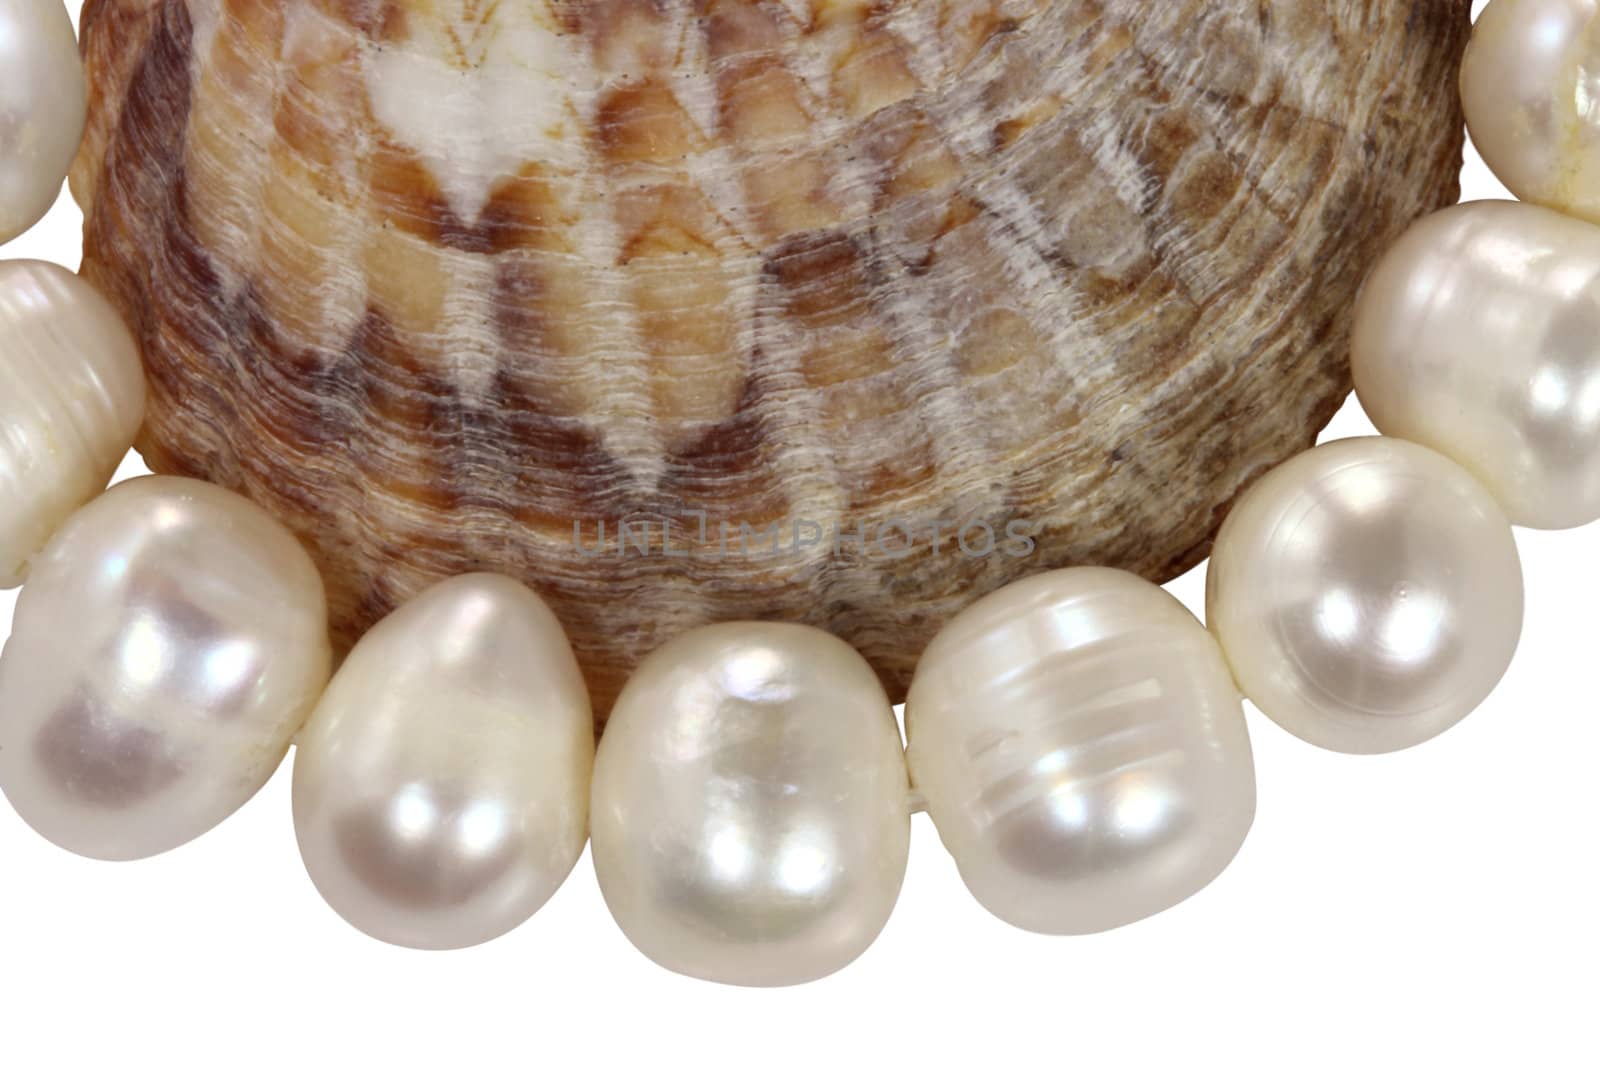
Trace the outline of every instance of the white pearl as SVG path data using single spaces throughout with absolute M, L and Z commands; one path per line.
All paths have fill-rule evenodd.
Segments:
M 1461 87 L 1464 110 L 1473 140 L 1491 169 L 1518 198 L 1600 221 L 1600 106 L 1600 3 L 1595 0 L 1494 0 L 1479 16 L 1462 66 Z
M 329 677 L 330 653 L 322 582 L 309 557 L 294 537 L 256 505 L 214 486 L 184 479 L 151 477 L 120 484 L 77 513 L 43 551 L 16 605 L 11 634 L 0 663 L 0 787 L 25 821 L 56 845 L 95 859 L 122 860 L 151 856 L 186 843 L 222 822 L 269 779 Z
M 87 283 L 60 267 L 38 261 L 0 261 L 0 437 L 0 588 L 13 588 L 24 579 L 28 562 L 72 512 L 102 491 L 132 444 L 143 417 L 146 389 L 138 351 L 126 327 L 106 300 Z
M 1381 432 L 1429 446 L 1462 464 L 1494 494 L 1515 524 L 1565 529 L 1600 519 L 1600 227 L 1538 207 L 1507 202 L 1479 202 L 1442 211 L 1415 225 L 1376 266 L 1358 303 L 1352 353 L 1354 381 L 1365 410 Z
M 1254 818 L 1254 767 L 1239 696 L 1217 644 L 1187 610 L 1164 590 L 1121 571 L 1079 567 L 1025 579 L 977 602 L 947 623 L 920 660 L 907 701 L 908 760 L 914 782 L 972 894 L 999 918 L 1029 931 L 1076 935 L 1108 929 L 1154 914 L 1194 894 L 1217 876 L 1237 853 Z
M 594 746 L 593 722 L 586 687 L 559 621 L 536 595 L 508 577 L 469 574 L 437 585 L 381 622 L 362 639 L 345 661 L 300 736 L 294 771 L 294 821 L 305 865 L 319 891 L 340 915 L 368 935 L 402 946 L 426 949 L 460 949 L 504 935 L 531 917 L 563 883 L 584 849 Z
M 877 937 L 897 901 L 909 850 L 909 786 L 893 711 L 871 667 L 851 647 L 818 629 L 775 623 L 715 625 L 681 636 L 646 659 L 623 690 L 603 735 L 596 763 L 591 822 L 593 857 L 601 888 L 616 920 L 635 946 L 662 966 L 698 978 L 755 987 L 794 984 L 824 977 L 852 961 Z
M 86 84 L 70 17 L 59 0 L 0 0 L 0 245 L 12 240 L 40 220 L 55 202 L 81 141 L 86 119 Z
M 1456 464 L 1423 446 L 1387 438 L 1361 438 L 1323 445 L 1272 470 L 1238 502 L 1216 538 L 1207 587 L 1208 620 L 1246 696 L 1282 727 L 1313 744 L 1342 752 L 1373 753 L 1398 750 L 1431 738 L 1465 717 L 1492 691 L 1512 659 L 1520 634 L 1524 598 L 1519 559 L 1510 526 L 1491 495 Z

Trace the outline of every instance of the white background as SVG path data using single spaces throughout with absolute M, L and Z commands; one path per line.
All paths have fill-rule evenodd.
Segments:
M 994 920 L 969 898 L 928 820 L 919 816 L 901 905 L 879 942 L 856 965 L 820 984 L 778 992 L 723 988 L 669 975 L 635 953 L 609 919 L 586 857 L 553 902 L 520 931 L 488 947 L 447 955 L 413 954 L 361 938 L 324 907 L 302 870 L 291 830 L 287 767 L 243 812 L 201 841 L 155 860 L 116 867 L 78 859 L 45 845 L 0 804 L 0 1063 L 321 1063 L 354 1055 L 375 1063 L 576 1062 L 672 1057 L 707 1063 L 932 1062 L 1002 1065 L 1037 1058 L 1076 1065 L 1115 1062 L 1600 1064 L 1600 864 L 1600 731 L 1596 605 L 1600 582 L 1600 527 L 1559 534 L 1518 531 L 1528 590 L 1524 643 L 1500 690 L 1459 728 L 1416 750 L 1380 757 L 1341 757 L 1300 744 L 1250 709 L 1259 778 L 1259 817 L 1237 861 L 1215 884 L 1182 906 L 1132 927 L 1083 939 L 1025 935 Z M 80 216 L 65 196 L 47 222 L 2 253 L 78 264 Z M 1466 199 L 1505 195 L 1473 155 L 1464 180 Z M 1328 439 L 1372 432 L 1352 400 L 1327 433 Z M 1192 610 L 1202 610 L 1203 567 L 1173 585 Z M 0 594 L 0 618 L 9 618 L 13 597 Z

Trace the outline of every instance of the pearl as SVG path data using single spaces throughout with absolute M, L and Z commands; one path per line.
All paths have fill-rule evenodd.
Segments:
M 852 961 L 870 945 L 888 920 L 903 880 L 909 849 L 909 786 L 893 711 L 871 667 L 848 645 L 817 629 L 778 623 L 732 623 L 691 631 L 647 657 L 621 693 L 601 741 L 595 771 L 591 825 L 593 857 L 600 885 L 616 921 L 635 946 L 660 965 L 693 977 L 750 986 L 788 985 L 822 978 Z
M 977 602 L 952 619 L 923 653 L 907 701 L 908 757 L 913 781 L 972 894 L 997 917 L 1029 931 L 1053 934 L 1089 934 L 1147 917 L 1188 898 L 1215 878 L 1237 853 L 1254 818 L 1254 767 L 1239 695 L 1217 644 L 1193 616 L 1165 591 L 1122 571 L 1077 567 L 1022 580 Z
M 1465 717 L 1491 692 L 1511 661 L 1521 630 L 1523 594 L 1519 559 L 1509 524 L 1490 494 L 1453 462 L 1419 445 L 1384 437 L 1337 441 L 1303 454 L 1267 474 L 1238 502 L 1217 536 L 1206 587 L 1208 620 L 1246 696 L 1282 727 L 1313 744 L 1342 752 L 1373 753 L 1402 749 L 1433 737 Z
M 1439 212 L 1414 226 L 1377 265 L 1358 303 L 1351 364 L 1361 402 L 1380 432 L 1426 445 L 1461 463 L 1494 494 L 1515 524 L 1543 528 L 1569 528 L 1600 518 L 1600 228 L 1537 206 L 1483 201 Z
M 312 881 L 331 906 L 356 928 L 387 942 L 420 949 L 461 949 L 502 936 L 530 918 L 564 882 L 585 847 L 594 737 L 588 692 L 559 621 L 536 595 L 508 577 L 469 574 L 437 585 L 381 622 L 362 639 L 339 670 L 300 737 L 294 772 L 294 818 L 301 851 Z
M 0 660 L 0 788 L 24 820 L 50 841 L 92 859 L 123 860 L 152 856 L 186 843 L 219 824 L 268 781 L 328 678 L 330 654 L 322 583 L 309 557 L 292 535 L 257 506 L 218 487 L 185 479 L 153 477 L 122 483 L 78 512 L 46 546 L 16 603 L 11 636 Z
M 0 245 L 10 241 L 36 224 L 54 204 L 82 138 L 86 119 L 86 86 L 71 19 L 59 0 L 0 0 Z
M 1600 221 L 1600 4 L 1595 0 L 1494 0 L 1479 16 L 1460 73 L 1463 105 L 1472 138 L 1490 168 L 1518 198 Z
M 75 510 L 102 491 L 131 446 L 143 417 L 146 389 L 138 352 L 130 333 L 106 300 L 90 285 L 64 269 L 47 263 L 16 260 L 0 262 L 0 439 L 0 588 L 11 588 L 23 582 L 28 560 Z M 8 76 L 0 68 L 0 83 Z

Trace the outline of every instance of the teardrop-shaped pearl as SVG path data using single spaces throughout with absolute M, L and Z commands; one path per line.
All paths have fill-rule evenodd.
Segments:
M 1600 85 L 1600 3 L 1595 0 L 1493 0 L 1478 17 L 1463 63 L 1461 85 L 1464 110 L 1473 141 L 1494 173 L 1519 198 L 1600 222 L 1600 109 L 1595 105 L 1596 87 Z
M 1388 438 L 1363 438 L 1328 443 L 1293 459 L 1265 475 L 1236 505 L 1217 536 L 1208 574 L 1207 618 L 1246 696 L 1279 725 L 1311 743 L 1346 753 L 1376 753 L 1402 749 L 1433 737 L 1461 720 L 1487 697 L 1509 666 L 1520 636 L 1523 602 L 1520 562 L 1510 526 L 1492 496 L 1457 464 L 1422 446 Z
M 123 860 L 151 856 L 186 843 L 220 823 L 268 781 L 328 679 L 330 655 L 322 582 L 307 553 L 287 530 L 247 500 L 207 483 L 153 476 L 119 484 L 73 516 L 37 559 L 32 576 L 16 602 L 12 631 L 0 660 L 0 786 L 24 820 L 50 841 L 92 859 Z
M 1160 588 L 1121 571 L 1078 567 L 1027 578 L 979 601 L 948 622 L 920 660 L 907 701 L 908 759 L 913 780 L 972 894 L 989 910 L 1012 925 L 1044 934 L 1079 934 L 1104 930 L 1152 915 L 1192 895 L 1216 877 L 1237 853 L 1254 818 L 1255 773 L 1239 695 L 1215 641 L 1182 605 Z
M 73 512 L 103 489 L 132 445 L 144 414 L 146 387 L 139 355 L 131 335 L 109 303 L 87 283 L 62 268 L 47 263 L 19 260 L 0 262 L 0 427 L 0 588 L 12 588 L 23 581 L 28 561 Z
M 350 923 L 372 936 L 407 947 L 439 950 L 469 947 L 508 933 L 532 916 L 564 881 L 584 849 L 594 745 L 589 699 L 575 657 L 555 616 L 536 595 L 510 578 L 469 574 L 437 585 L 384 620 L 360 641 L 337 673 L 300 737 L 294 772 L 294 821 L 307 870 L 324 898 Z
M 82 137 L 86 118 L 86 85 L 71 20 L 60 0 L 0 0 L 0 245 L 10 241 L 37 223 L 56 201 Z
M 1378 262 L 1358 302 L 1352 352 L 1354 382 L 1365 410 L 1380 432 L 1426 445 L 1461 463 L 1495 495 L 1515 524 L 1544 528 L 1568 528 L 1600 519 L 1600 227 L 1537 206 L 1492 201 L 1460 205 L 1420 221 Z
M 753 987 L 795 984 L 826 976 L 852 961 L 876 938 L 895 906 L 909 851 L 909 789 L 899 734 L 889 702 L 870 666 L 849 646 L 820 630 L 779 623 L 732 623 L 707 627 L 676 639 L 645 660 L 619 697 L 602 739 L 596 764 L 591 821 L 594 861 L 601 888 L 616 920 L 635 946 L 662 966 L 698 978 Z

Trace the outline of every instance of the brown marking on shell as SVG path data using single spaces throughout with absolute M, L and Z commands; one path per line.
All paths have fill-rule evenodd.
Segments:
M 1172 0 L 532 0 L 88 0 L 82 25 L 92 116 L 72 185 L 86 211 L 84 271 L 129 317 L 151 372 L 151 413 L 140 446 L 153 469 L 204 477 L 244 492 L 287 520 L 322 562 L 341 643 L 440 577 L 481 568 L 519 576 L 549 599 L 568 627 L 602 712 L 638 657 L 686 627 L 725 618 L 787 618 L 826 626 L 857 645 L 897 695 L 928 638 L 952 612 L 1011 579 L 1049 567 L 1098 562 L 1165 579 L 1202 557 L 1231 500 L 1259 474 L 1309 443 L 1346 394 L 1349 305 L 1372 260 L 1412 219 L 1454 198 L 1462 127 L 1452 88 L 1469 24 L 1467 0 Z M 773 552 L 724 552 L 718 524 L 760 532 L 800 522 L 842 535 Z M 962 523 L 1023 524 L 1037 542 L 1031 555 L 961 553 Z M 873 532 L 900 519 L 927 530 L 910 556 L 884 554 Z M 620 520 L 633 521 L 651 551 L 616 550 Z
M 668 166 L 702 150 L 702 139 L 680 103 L 670 89 L 653 80 L 614 87 L 603 99 L 597 111 L 596 132 L 600 142 L 602 158 L 610 168 L 621 168 L 631 164 L 652 164 Z
M 406 6 L 396 0 L 314 0 L 318 8 L 372 40 L 389 41 L 404 40 L 407 36 Z
M 670 5 L 660 0 L 596 0 L 590 3 L 569 5 L 571 29 L 588 41 L 596 69 L 605 73 L 624 76 L 636 76 L 644 72 L 670 69 L 679 53 L 678 26 L 671 16 Z

